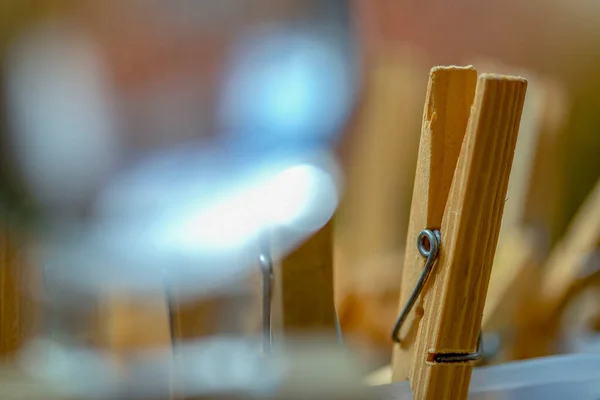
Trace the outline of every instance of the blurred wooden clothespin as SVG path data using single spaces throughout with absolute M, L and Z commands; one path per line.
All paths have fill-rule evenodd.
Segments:
M 333 262 L 333 243 L 334 221 L 332 217 L 326 224 L 313 234 L 296 249 L 282 259 L 279 266 L 273 270 L 273 265 L 266 265 L 268 272 L 263 272 L 263 320 L 272 318 L 272 327 L 263 326 L 263 334 L 271 336 L 267 329 L 272 331 L 274 337 L 284 339 L 291 336 L 317 334 L 336 336 L 338 328 L 334 303 Z M 266 261 L 263 254 L 261 262 Z
M 533 328 L 528 334 L 527 344 L 536 352 L 532 355 L 540 356 L 553 352 L 559 332 L 561 317 L 567 304 L 585 289 L 591 286 L 600 284 L 600 180 L 596 185 L 572 221 L 565 235 L 555 247 L 550 255 L 545 267 L 545 273 L 541 282 L 535 312 L 536 317 L 532 324 Z
M 478 77 L 473 67 L 436 67 L 431 72 L 426 101 L 410 219 L 400 302 L 401 311 L 392 336 L 398 344 L 395 348 L 393 362 L 393 380 L 410 379 L 415 399 L 466 399 L 471 370 L 470 362 L 480 358 L 480 330 L 488 282 L 496 246 L 527 84 L 523 78 L 486 74 Z M 423 256 L 427 259 L 423 268 Z

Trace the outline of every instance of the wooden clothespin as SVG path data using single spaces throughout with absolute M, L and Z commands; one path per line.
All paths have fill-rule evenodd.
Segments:
M 478 358 L 482 315 L 490 272 L 496 246 L 527 83 L 523 78 L 485 74 L 477 78 L 474 68 L 439 67 L 432 70 L 427 95 L 409 227 L 409 236 L 402 283 L 401 314 L 392 336 L 399 344 L 394 351 L 394 380 L 410 377 L 415 399 L 466 398 L 472 366 L 468 363 Z M 424 269 L 422 256 L 428 257 Z M 418 253 L 414 249 L 415 238 L 418 245 Z
M 413 195 L 413 200 L 409 222 L 407 244 L 405 250 L 400 307 L 404 307 L 420 277 L 422 272 L 422 257 L 415 246 L 415 240 L 420 231 L 428 227 L 440 227 L 447 199 L 466 129 L 477 80 L 477 73 L 474 68 L 442 67 L 431 70 L 427 92 Z M 404 327 L 399 333 L 400 344 L 394 347 L 393 364 L 393 381 L 408 379 L 413 357 L 418 325 L 422 315 L 423 298 L 418 296 L 411 312 L 405 318 Z
M 543 341 L 533 338 L 537 345 L 531 344 L 533 316 L 536 312 L 539 293 L 538 289 L 544 259 L 547 255 L 548 239 L 553 235 L 561 202 L 563 166 L 562 158 L 557 157 L 563 147 L 567 131 L 565 127 L 569 109 L 568 97 L 563 87 L 555 81 L 538 76 L 533 82 L 529 81 L 510 178 L 499 240 L 491 274 L 482 323 L 482 332 L 495 331 L 503 334 L 508 326 L 510 335 L 502 336 L 502 360 L 520 358 L 537 354 L 531 352 Z M 392 373 L 389 366 L 368 377 L 368 382 L 375 385 L 390 382 Z M 487 70 L 506 69 L 506 67 L 488 63 Z M 408 250 L 416 252 L 414 247 Z M 409 377 L 407 371 L 404 380 Z
M 534 304 L 539 296 L 539 285 L 543 271 L 542 265 L 548 254 L 550 242 L 555 233 L 558 211 L 562 202 L 564 161 L 560 155 L 564 146 L 567 131 L 565 127 L 569 109 L 566 91 L 560 84 L 547 78 L 539 77 L 529 83 L 509 184 L 505 209 L 498 246 L 492 270 L 482 325 L 483 330 L 508 331 L 510 335 L 504 337 L 502 345 L 504 359 L 522 358 L 512 345 L 521 340 L 520 336 L 526 335 L 536 312 Z

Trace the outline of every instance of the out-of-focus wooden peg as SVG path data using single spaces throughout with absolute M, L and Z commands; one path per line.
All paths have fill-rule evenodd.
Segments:
M 595 261 L 600 243 L 600 180 L 582 206 L 572 221 L 564 237 L 552 252 L 546 265 L 546 270 L 541 283 L 536 311 L 537 316 L 533 324 L 537 326 L 537 335 L 533 331 L 531 337 L 533 341 L 537 342 L 538 356 L 552 351 L 555 344 L 560 322 L 560 317 L 566 304 L 585 288 L 594 283 L 600 281 L 600 268 Z
M 337 331 L 336 316 L 334 301 L 333 262 L 333 244 L 334 220 L 332 219 L 321 228 L 296 249 L 284 257 L 274 271 L 273 323 L 274 335 L 292 336 L 300 334 L 328 334 L 335 335 Z

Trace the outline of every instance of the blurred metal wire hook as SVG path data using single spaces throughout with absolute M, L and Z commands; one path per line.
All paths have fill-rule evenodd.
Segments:
M 262 326 L 263 348 L 263 352 L 267 353 L 271 351 L 272 345 L 272 305 L 273 297 L 274 273 L 272 257 L 270 249 L 268 245 L 264 245 L 259 256 L 259 263 L 262 275 Z M 335 322 L 337 338 L 341 345 L 343 343 L 343 337 L 338 316 L 336 310 L 335 317 Z
M 259 256 L 259 262 L 262 274 L 262 325 L 263 351 L 266 353 L 270 352 L 272 340 L 271 317 L 273 286 L 273 266 L 271 254 L 267 246 L 265 246 L 262 252 Z

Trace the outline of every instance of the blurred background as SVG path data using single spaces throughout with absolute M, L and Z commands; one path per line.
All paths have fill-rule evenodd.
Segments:
M 428 74 L 434 65 L 474 65 L 479 71 L 525 76 L 529 85 L 484 319 L 486 364 L 550 355 L 600 350 L 600 252 L 600 4 L 584 0 L 479 1 L 263 0 L 176 1 L 4 0 L 0 4 L 0 96 L 2 242 L 0 268 L 0 356 L 10 365 L 85 394 L 111 386 L 99 376 L 148 382 L 170 370 L 157 355 L 145 370 L 132 352 L 169 347 L 173 343 L 202 343 L 187 352 L 209 357 L 239 345 L 196 341 L 200 339 L 259 335 L 262 322 L 258 257 L 267 245 L 274 260 L 282 260 L 335 218 L 333 273 L 335 310 L 345 345 L 368 360 L 368 371 L 390 364 L 391 330 L 398 312 L 404 248 L 414 240 L 406 236 Z M 111 391 L 130 395 L 139 388 L 135 385 Z M 253 358 L 254 348 L 235 351 Z

